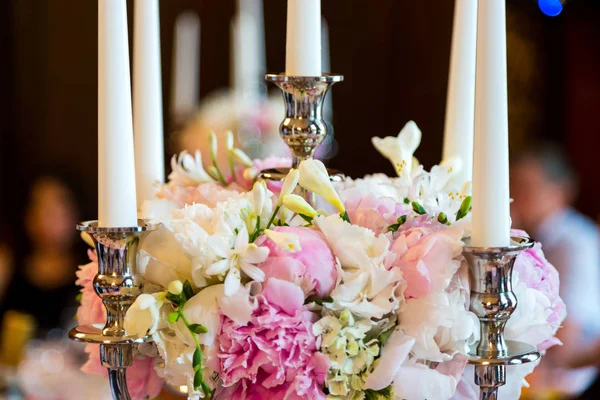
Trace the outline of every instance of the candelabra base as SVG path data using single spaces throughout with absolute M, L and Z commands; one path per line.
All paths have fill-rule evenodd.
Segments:
M 522 342 L 506 340 L 507 350 L 506 354 L 493 357 L 482 357 L 477 355 L 477 345 L 471 347 L 469 354 L 469 364 L 482 366 L 517 365 L 523 364 L 536 361 L 540 356 L 540 352 L 533 346 Z

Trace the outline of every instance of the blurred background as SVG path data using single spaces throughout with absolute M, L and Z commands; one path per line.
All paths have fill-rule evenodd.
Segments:
M 61 293 L 55 300 L 63 305 L 61 315 L 36 316 L 38 325 L 48 323 L 47 328 L 72 317 L 76 291 L 72 276 L 85 251 L 79 248 L 73 221 L 96 218 L 97 168 L 97 1 L 65 0 L 1 0 L 0 5 L 0 300 L 0 311 L 11 308 L 1 302 L 8 286 L 22 293 L 29 291 Z M 396 135 L 408 120 L 415 120 L 423 132 L 423 141 L 415 156 L 427 167 L 440 162 L 450 54 L 454 1 L 400 0 L 322 0 L 322 12 L 328 26 L 330 71 L 345 75 L 345 81 L 332 88 L 332 123 L 335 129 L 336 145 L 332 147 L 330 165 L 353 177 L 381 171 L 393 174 L 392 166 L 371 147 L 371 137 Z M 509 116 L 511 151 L 516 154 L 538 140 L 552 143 L 573 162 L 573 175 L 579 178 L 579 195 L 573 200 L 577 209 L 595 221 L 600 215 L 600 186 L 597 178 L 600 131 L 597 120 L 600 112 L 600 0 L 571 0 L 561 15 L 551 18 L 541 13 L 535 0 L 507 0 Z M 184 146 L 180 133 L 197 108 L 232 85 L 231 23 L 237 8 L 235 0 L 164 0 L 160 2 L 165 144 L 165 160 Z M 174 100 L 176 21 L 186 12 L 200 20 L 200 64 L 196 71 L 199 83 L 191 86 L 192 109 L 179 111 Z M 284 71 L 286 1 L 263 0 L 266 72 Z M 18 276 L 25 259 L 32 275 L 49 278 L 36 283 Z M 133 1 L 128 1 L 131 48 Z M 48 242 L 39 237 L 45 231 L 56 239 Z M 36 262 L 51 259 L 54 263 Z M 273 90 L 264 86 L 259 91 Z

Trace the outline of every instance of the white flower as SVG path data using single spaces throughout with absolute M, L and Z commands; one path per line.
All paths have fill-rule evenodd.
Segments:
M 267 228 L 264 232 L 266 236 L 270 239 L 280 248 L 286 252 L 297 252 L 302 250 L 299 240 L 299 237 L 295 234 L 287 232 L 280 232 L 268 229 Z
M 219 302 L 224 296 L 224 284 L 219 284 L 204 288 L 186 302 L 183 309 L 183 313 L 189 323 L 194 324 L 199 324 L 207 328 L 208 332 L 197 336 L 200 344 L 208 346 L 214 345 L 215 340 L 220 331 L 221 323 L 221 316 L 219 310 Z M 194 341 L 183 321 L 179 320 L 177 324 L 177 334 L 181 336 L 189 345 L 194 345 Z
M 261 215 L 266 204 L 267 198 L 267 191 L 266 184 L 262 181 L 257 181 L 253 186 L 251 193 L 252 198 L 253 202 L 252 207 L 252 212 L 256 217 Z
M 165 300 L 166 292 L 161 292 L 154 294 L 141 294 L 131 306 L 128 310 L 124 322 L 125 330 L 129 336 L 142 337 L 153 334 L 157 331 L 160 321 L 160 310 Z
M 256 266 L 267 259 L 269 252 L 268 248 L 264 247 L 258 247 L 253 243 L 249 243 L 249 237 L 248 232 L 244 226 L 240 231 L 235 240 L 232 250 L 229 241 L 220 236 L 211 236 L 208 240 L 211 248 L 221 259 L 213 263 L 206 271 L 207 275 L 227 275 L 225 279 L 225 294 L 230 296 L 237 292 L 241 285 L 241 270 L 253 280 L 260 282 L 264 280 L 265 275 L 263 271 Z
M 228 152 L 231 152 L 233 150 L 234 142 L 234 136 L 232 131 L 227 131 L 226 134 L 226 148 Z
M 343 203 L 333 186 L 327 171 L 323 163 L 318 160 L 310 159 L 301 162 L 299 168 L 299 185 L 314 193 L 319 195 L 339 210 L 340 214 L 345 214 L 345 209 Z
M 203 168 L 201 152 L 196 150 L 195 157 L 192 157 L 187 151 L 183 151 L 178 155 L 180 156 L 174 155 L 171 161 L 172 172 L 169 176 L 170 183 L 180 186 L 196 186 L 201 183 L 209 182 L 213 182 L 213 180 Z
M 216 160 L 218 149 L 217 137 L 214 131 L 209 132 L 209 140 L 211 159 L 212 157 L 213 162 Z
M 414 121 L 408 121 L 397 137 L 386 137 L 382 139 L 377 137 L 372 138 L 372 142 L 375 147 L 381 154 L 392 162 L 399 176 L 409 175 L 411 171 L 413 163 L 413 155 L 420 143 L 422 134 L 420 130 Z
M 283 196 L 283 204 L 286 208 L 295 213 L 307 216 L 313 218 L 319 215 L 315 209 L 306 202 L 306 200 L 300 196 L 292 194 L 287 195 Z
M 299 181 L 300 172 L 296 169 L 291 169 L 288 174 L 284 180 L 279 196 L 277 205 L 279 206 L 283 205 L 283 200 L 285 196 L 293 193 Z
M 232 151 L 232 155 L 237 162 L 249 168 L 253 167 L 253 163 L 249 156 L 243 151 L 242 150 L 238 148 L 234 148 Z

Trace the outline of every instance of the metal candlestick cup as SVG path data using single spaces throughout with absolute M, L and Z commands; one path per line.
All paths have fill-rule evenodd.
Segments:
M 265 78 L 267 82 L 273 82 L 282 90 L 286 113 L 279 129 L 281 136 L 292 152 L 292 168 L 297 168 L 302 161 L 313 158 L 315 151 L 325 138 L 328 132 L 327 125 L 323 117 L 322 110 L 325 97 L 330 87 L 335 83 L 343 81 L 343 75 L 324 74 L 320 76 L 305 77 L 301 76 L 289 76 L 282 74 L 266 74 Z M 258 178 L 265 181 L 282 182 L 287 175 L 290 168 L 275 168 L 261 171 Z M 340 171 L 328 169 L 329 174 L 333 181 L 340 181 L 344 179 L 344 175 Z M 310 203 L 314 204 L 311 194 L 306 194 L 307 199 Z
M 536 347 L 524 343 L 505 340 L 504 335 L 505 326 L 511 315 L 517 307 L 517 299 L 512 289 L 512 271 L 516 257 L 521 251 L 531 248 L 534 243 L 532 239 L 524 237 L 513 237 L 511 245 L 506 247 L 471 247 L 468 242 L 464 248 L 463 253 L 469 265 L 469 273 L 471 288 L 470 310 L 476 314 L 480 321 L 481 339 L 471 350 L 469 354 L 469 363 L 475 365 L 475 382 L 480 388 L 480 400 L 498 400 L 498 388 L 506 383 L 506 366 L 522 364 L 535 361 L 541 356 Z
M 127 311 L 141 293 L 143 289 L 143 280 L 137 273 L 136 261 L 138 245 L 147 232 L 154 230 L 156 226 L 148 225 L 141 219 L 135 227 L 118 228 L 98 227 L 97 221 L 84 222 L 78 225 L 77 229 L 90 235 L 94 243 L 98 259 L 98 273 L 95 277 L 93 284 L 95 292 L 102 300 L 107 312 L 107 320 L 105 325 L 80 326 L 70 330 L 69 337 L 75 341 L 89 343 L 100 344 L 100 357 L 102 365 L 108 369 L 112 395 L 115 400 L 130 400 L 126 382 L 126 369 L 133 363 L 133 345 L 145 342 L 148 338 L 143 338 L 128 336 L 124 326 L 124 319 Z

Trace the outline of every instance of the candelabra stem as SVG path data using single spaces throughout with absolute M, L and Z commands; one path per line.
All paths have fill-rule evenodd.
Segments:
M 495 388 L 487 388 L 481 389 L 480 396 L 480 400 L 498 400 L 498 389 L 497 387 Z
M 108 368 L 109 376 L 109 381 L 111 389 L 112 394 L 114 399 L 123 400 L 131 400 L 130 394 L 129 394 L 126 382 L 126 369 L 114 369 Z

